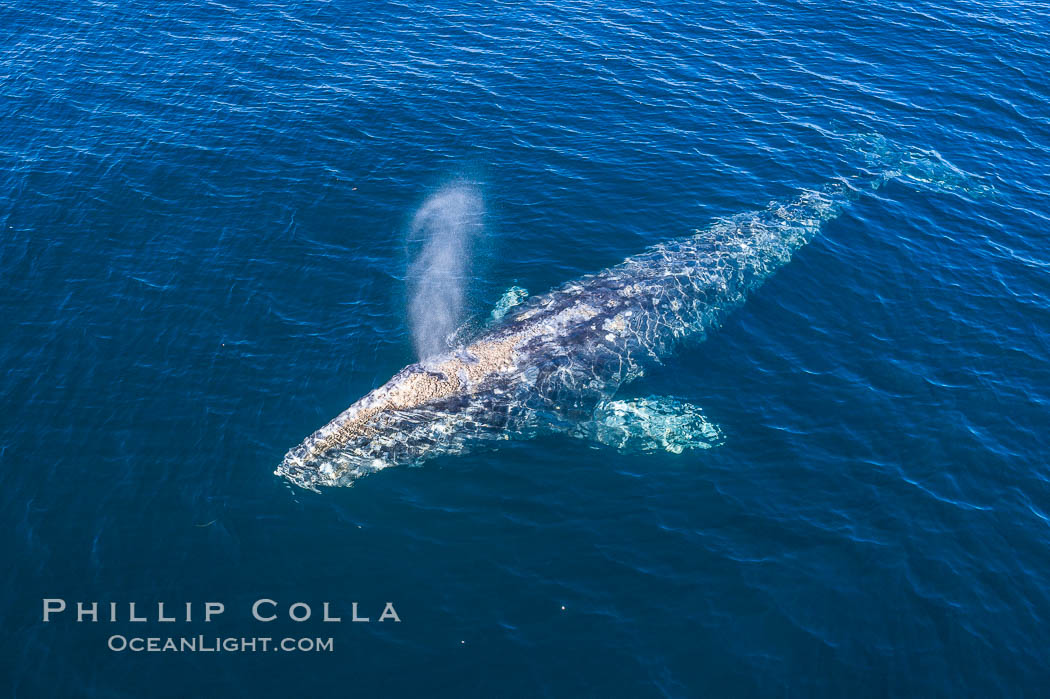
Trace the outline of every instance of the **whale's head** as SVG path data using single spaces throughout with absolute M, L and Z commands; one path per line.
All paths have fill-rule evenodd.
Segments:
M 347 485 L 365 475 L 394 465 L 413 465 L 442 454 L 462 453 L 478 442 L 499 437 L 508 420 L 508 398 L 517 380 L 512 338 L 482 342 L 424 363 L 409 365 L 384 385 L 371 392 L 286 454 L 275 473 L 304 488 L 317 490 L 321 487 Z

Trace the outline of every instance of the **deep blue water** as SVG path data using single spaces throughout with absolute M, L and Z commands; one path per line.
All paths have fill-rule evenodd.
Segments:
M 484 3 L 214 2 L 192 3 L 0 1 L 0 350 L 2 499 L 0 693 L 15 696 L 825 696 L 1037 696 L 1050 676 L 1050 253 L 1049 6 L 1035 2 Z M 847 146 L 853 134 L 874 134 L 933 153 L 982 184 L 972 191 L 900 179 L 859 200 L 710 336 L 644 378 L 644 391 L 696 402 L 724 433 L 724 445 L 704 452 L 627 454 L 558 436 L 374 474 L 345 489 L 302 492 L 272 474 L 286 450 L 415 358 L 405 311 L 406 226 L 428 194 L 455 178 L 474 181 L 485 196 L 485 229 L 467 298 L 479 317 L 514 283 L 536 293 L 727 216 L 855 175 L 864 165 Z M 110 635 L 199 635 L 334 637 L 333 653 L 132 653 L 107 650 Z M 75 623 L 71 613 L 42 624 L 42 598 L 143 604 L 224 601 L 228 610 L 216 623 Z M 254 623 L 247 610 L 258 598 L 332 605 L 345 623 Z M 394 602 L 402 623 L 375 623 L 385 601 Z M 347 623 L 352 600 L 374 623 Z

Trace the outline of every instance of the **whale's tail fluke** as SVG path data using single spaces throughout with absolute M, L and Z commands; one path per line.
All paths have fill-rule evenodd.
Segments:
M 783 263 L 791 253 L 810 241 L 819 231 L 821 225 L 839 216 L 843 211 L 866 193 L 877 190 L 892 181 L 900 181 L 917 188 L 980 197 L 994 194 L 994 189 L 979 177 L 955 166 L 935 150 L 896 144 L 881 134 L 854 134 L 848 138 L 848 148 L 864 160 L 864 171 L 849 177 L 840 177 L 819 189 L 805 190 L 793 200 L 771 203 L 766 211 L 744 213 L 724 220 L 739 229 L 730 235 L 760 251 L 764 247 L 760 242 L 751 240 L 749 235 L 740 233 L 741 224 L 759 225 L 764 231 L 769 250 Z
M 849 148 L 860 154 L 874 177 L 871 181 L 871 187 L 875 189 L 892 180 L 905 180 L 911 185 L 936 191 L 960 193 L 975 197 L 987 196 L 994 192 L 994 188 L 983 182 L 979 176 L 967 172 L 955 166 L 935 150 L 911 146 L 902 146 L 877 133 L 854 134 L 849 139 Z

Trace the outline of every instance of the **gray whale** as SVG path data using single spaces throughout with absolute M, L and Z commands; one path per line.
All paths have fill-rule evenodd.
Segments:
M 616 400 L 617 390 L 672 354 L 683 341 L 702 339 L 769 277 L 858 196 L 910 171 L 899 167 L 861 179 L 840 182 L 757 211 L 719 219 L 697 234 L 657 245 L 602 272 L 581 278 L 511 308 L 501 319 L 475 339 L 432 359 L 408 366 L 288 452 L 275 472 L 304 488 L 347 485 L 362 476 L 393 465 L 417 464 L 441 454 L 456 454 L 509 439 L 528 438 L 544 432 L 560 432 L 596 440 L 621 449 L 678 451 L 717 444 L 722 436 L 697 407 L 672 399 Z M 910 170 L 930 171 L 930 162 L 912 158 Z M 941 163 L 940 168 L 957 178 L 959 171 Z M 517 289 L 507 306 L 523 296 Z

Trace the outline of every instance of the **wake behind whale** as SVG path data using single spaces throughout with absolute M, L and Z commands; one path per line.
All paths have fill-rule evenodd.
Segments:
M 503 303 L 494 325 L 468 344 L 423 358 L 362 398 L 287 454 L 275 473 L 307 489 L 350 484 L 357 478 L 389 466 L 417 464 L 441 454 L 457 454 L 509 439 L 524 439 L 549 431 L 594 440 L 622 450 L 678 452 L 717 445 L 723 437 L 696 406 L 672 398 L 616 399 L 620 387 L 643 376 L 646 369 L 666 359 L 686 340 L 699 340 L 722 323 L 723 319 L 856 198 L 898 177 L 941 190 L 967 190 L 969 178 L 932 152 L 889 150 L 881 138 L 867 139 L 865 151 L 879 170 L 751 212 L 719 219 L 691 236 L 656 245 L 612 268 L 571 282 L 517 306 L 511 305 L 525 296 L 519 288 Z

